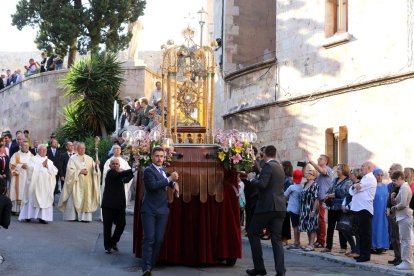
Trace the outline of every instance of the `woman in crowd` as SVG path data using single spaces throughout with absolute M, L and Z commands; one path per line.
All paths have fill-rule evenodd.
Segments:
M 301 195 L 303 188 L 302 184 L 301 184 L 303 176 L 301 170 L 295 170 L 293 173 L 293 181 L 294 185 L 289 186 L 287 190 L 284 192 L 284 196 L 286 197 L 288 201 L 287 212 L 290 216 L 294 233 L 294 243 L 287 247 L 287 249 L 300 249 L 300 233 L 298 228 L 300 219 L 300 210 L 301 204 L 300 206 Z
M 333 243 L 333 238 L 334 232 L 336 225 L 340 218 L 342 214 L 342 203 L 344 199 L 349 195 L 349 189 L 352 184 L 352 182 L 349 177 L 350 171 L 348 164 L 337 164 L 337 177 L 333 181 L 332 187 L 328 190 L 327 195 L 326 203 L 328 207 L 328 217 L 327 240 L 327 246 L 321 252 L 331 252 Z M 340 249 L 339 253 L 346 253 L 347 245 L 347 240 L 351 240 L 350 246 L 355 249 L 355 243 L 352 243 L 353 240 L 345 238 L 346 233 L 339 232 Z
M 374 201 L 373 203 L 374 213 L 372 221 L 372 243 L 371 247 L 373 252 L 371 253 L 380 254 L 386 251 L 389 247 L 389 241 L 388 224 L 386 214 L 387 203 L 388 193 L 388 187 L 382 182 L 383 176 L 383 172 L 380 168 L 376 168 L 373 173 L 377 180 L 377 186 Z
M 285 175 L 284 184 L 284 191 L 285 193 L 288 188 L 288 187 L 292 185 L 292 181 L 293 167 L 291 162 L 289 161 L 283 161 L 282 164 L 284 171 Z M 291 239 L 291 235 L 290 218 L 289 212 L 287 212 L 285 218 L 283 222 L 282 231 L 282 239 L 283 245 L 287 246 L 289 240 Z
M 154 118 L 156 114 L 156 110 L 154 109 L 152 109 L 148 112 L 149 122 L 147 126 L 145 126 L 144 130 L 149 132 L 150 131 L 155 127 L 155 125 Z
M 408 184 L 410 187 L 412 192 L 414 193 L 414 169 L 410 167 L 406 167 L 405 169 L 404 167 L 404 174 L 405 180 Z
M 125 127 L 129 126 L 129 124 L 131 117 L 131 106 L 129 105 L 125 105 L 123 108 L 123 112 L 121 116 L 121 124 L 120 126 L 122 130 Z
M 318 229 L 319 206 L 318 199 L 318 195 L 319 187 L 315 180 L 318 174 L 316 170 L 310 169 L 305 176 L 307 180 L 304 186 L 303 190 L 301 194 L 301 199 L 299 231 L 302 232 L 307 232 L 308 238 L 308 245 L 303 249 L 306 251 L 314 251 L 313 243 L 314 243 Z
M 411 238 L 413 223 L 413 210 L 409 206 L 410 201 L 412 197 L 412 193 L 410 188 L 408 184 L 404 179 L 404 173 L 400 171 L 396 171 L 391 176 L 392 180 L 396 187 L 399 187 L 399 191 L 395 198 L 395 204 L 392 208 L 396 215 L 396 220 L 398 224 L 399 230 L 399 235 L 401 247 L 401 258 L 402 262 L 396 266 L 397 269 L 402 270 L 409 270 L 413 269 L 413 257 L 411 245 Z

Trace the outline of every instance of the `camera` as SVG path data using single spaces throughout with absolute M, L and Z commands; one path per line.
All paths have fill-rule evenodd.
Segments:
M 298 161 L 297 164 L 298 167 L 305 167 L 306 166 L 306 162 L 304 161 Z

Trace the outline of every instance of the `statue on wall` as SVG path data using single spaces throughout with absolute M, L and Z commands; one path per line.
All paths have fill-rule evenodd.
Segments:
M 129 45 L 127 55 L 127 60 L 130 61 L 134 62 L 138 61 L 138 49 L 141 33 L 143 29 L 143 25 L 138 19 L 137 21 L 131 22 L 129 23 L 128 27 L 128 31 L 132 33 L 132 37 L 130 42 Z

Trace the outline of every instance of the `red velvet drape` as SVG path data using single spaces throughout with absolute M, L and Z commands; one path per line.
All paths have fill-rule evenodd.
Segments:
M 193 265 L 208 264 L 216 264 L 220 262 L 224 259 L 232 259 L 241 258 L 242 252 L 240 217 L 239 200 L 232 186 L 237 186 L 236 175 L 232 172 L 226 172 L 224 179 L 224 198 L 222 202 L 218 203 L 213 196 L 208 196 L 207 203 L 201 203 L 199 196 L 192 196 L 190 203 L 184 203 L 181 197 L 179 199 L 175 198 L 173 202 L 169 205 L 170 213 L 163 244 L 158 261 L 171 264 Z M 141 203 L 137 194 L 135 205 L 133 237 L 134 246 L 133 246 L 135 257 L 142 257 L 141 249 L 143 232 L 140 216 L 140 207 Z

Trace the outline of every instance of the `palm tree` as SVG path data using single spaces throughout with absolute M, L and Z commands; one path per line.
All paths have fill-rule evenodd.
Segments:
M 66 95 L 76 97 L 72 107 L 69 111 L 76 114 L 78 122 L 75 123 L 74 120 L 68 121 L 74 127 L 85 126 L 81 129 L 84 134 L 87 129 L 94 135 L 98 135 L 107 136 L 109 130 L 114 130 L 115 124 L 112 117 L 113 111 L 113 102 L 118 99 L 119 94 L 119 90 L 124 81 L 123 77 L 123 70 L 121 67 L 121 62 L 117 61 L 115 54 L 103 52 L 101 53 L 93 54 L 87 58 L 76 62 L 62 81 L 63 88 L 67 90 Z

